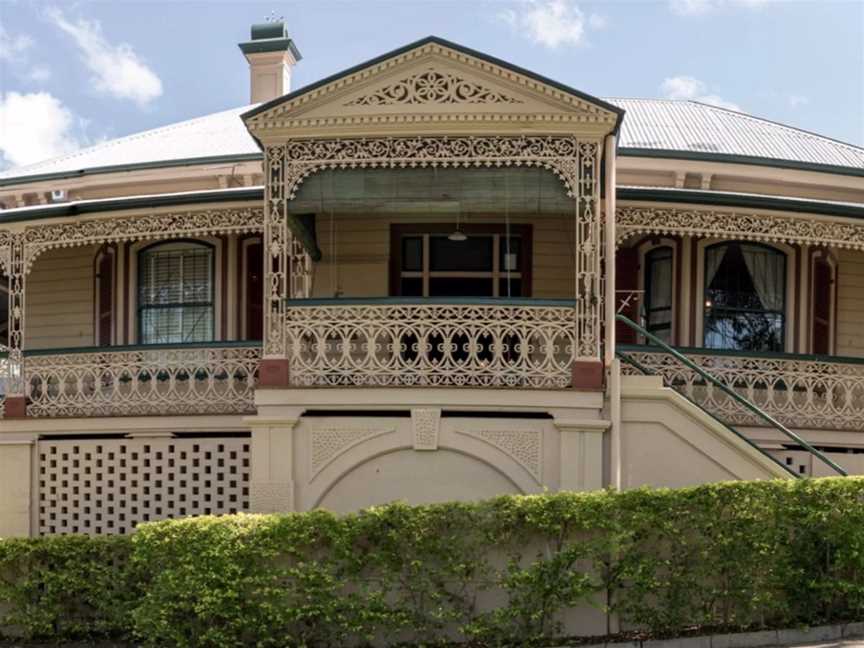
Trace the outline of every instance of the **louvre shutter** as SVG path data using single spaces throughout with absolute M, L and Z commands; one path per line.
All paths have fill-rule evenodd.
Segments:
M 114 256 L 113 251 L 102 251 L 99 256 L 97 264 L 98 298 L 97 327 L 97 346 L 110 346 L 112 342 L 111 330 L 112 326 L 114 276 Z
M 620 248 L 616 254 L 616 291 L 634 291 L 638 289 L 638 250 L 634 248 Z M 616 325 L 616 339 L 619 344 L 635 344 L 637 340 L 636 333 L 629 327 L 619 321 Z M 628 305 L 620 310 L 621 314 L 638 323 L 638 301 L 634 296 Z M 619 292 L 616 298 L 618 308 L 627 296 L 625 292 Z
M 246 262 L 246 333 L 247 339 L 256 340 L 261 340 L 263 336 L 263 269 L 262 246 L 260 242 L 248 244 Z
M 813 353 L 818 354 L 830 354 L 831 324 L 831 302 L 833 274 L 831 265 L 823 259 L 817 258 L 814 263 L 813 280 L 813 300 L 812 319 Z

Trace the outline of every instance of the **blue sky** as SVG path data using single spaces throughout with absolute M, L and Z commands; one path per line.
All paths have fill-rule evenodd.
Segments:
M 274 12 L 284 17 L 303 58 L 294 71 L 294 89 L 431 33 L 494 55 L 597 96 L 691 98 L 722 105 L 864 146 L 864 0 L 643 0 L 627 1 L 535 0 L 310 0 L 258 2 L 233 0 L 187 1 L 64 1 L 0 0 L 0 168 L 27 164 L 109 139 L 248 103 L 248 67 L 236 44 L 249 38 L 249 27 Z

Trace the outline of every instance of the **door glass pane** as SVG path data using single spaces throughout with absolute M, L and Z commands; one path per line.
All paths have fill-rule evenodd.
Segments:
M 492 271 L 493 249 L 493 237 L 488 235 L 476 236 L 469 236 L 465 241 L 451 241 L 445 236 L 430 236 L 430 271 Z
M 456 278 L 430 278 L 430 296 L 455 297 L 489 297 L 493 296 L 493 280 L 490 278 L 471 278 L 460 277 Z
M 418 297 L 422 296 L 422 290 L 423 282 L 421 278 L 401 278 L 401 288 L 400 295 L 403 296 Z
M 407 237 L 402 239 L 402 271 L 422 271 L 422 237 Z
M 509 247 L 506 235 L 501 235 L 500 240 L 500 268 L 501 272 L 520 272 L 521 268 L 520 263 L 521 237 L 513 236 L 509 236 Z
M 518 278 L 511 278 L 509 281 L 505 278 L 499 280 L 499 297 L 522 297 L 522 280 Z

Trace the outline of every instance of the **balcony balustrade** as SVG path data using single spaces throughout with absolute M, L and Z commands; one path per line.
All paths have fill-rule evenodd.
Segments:
M 775 353 L 752 353 L 706 349 L 678 349 L 694 363 L 786 426 L 799 429 L 864 430 L 864 359 Z M 734 425 L 762 425 L 761 421 L 741 407 L 719 389 L 705 382 L 700 376 L 661 350 L 645 346 L 619 346 L 632 359 L 650 372 L 663 377 L 666 384 L 675 388 L 726 423 Z M 625 373 L 640 374 L 634 367 L 625 364 L 621 366 Z
M 577 354 L 574 301 L 559 300 L 451 298 L 395 299 L 361 299 L 291 300 L 285 318 L 285 331 L 289 352 L 291 385 L 299 387 L 486 387 L 548 389 L 568 388 L 571 384 L 572 366 Z
M 24 382 L 28 417 L 75 417 L 254 413 L 254 389 L 261 353 L 260 342 L 217 343 L 48 350 L 30 351 L 25 354 Z

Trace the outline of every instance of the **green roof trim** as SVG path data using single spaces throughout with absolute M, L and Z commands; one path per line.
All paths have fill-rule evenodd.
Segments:
M 774 210 L 801 213 L 808 213 L 864 219 L 864 205 L 859 206 L 850 204 L 833 203 L 811 200 L 747 194 L 725 193 L 695 190 L 663 189 L 627 187 L 617 189 L 616 196 L 618 200 L 682 203 L 700 205 L 739 207 Z
M 290 51 L 296 61 L 302 60 L 302 56 L 291 38 L 272 38 L 268 39 L 255 40 L 237 44 L 244 55 L 267 52 Z
M 171 159 L 159 161 L 145 162 L 87 168 L 71 171 L 67 171 L 0 178 L 0 187 L 52 180 L 67 179 L 99 174 L 118 173 L 160 168 L 165 168 L 251 161 L 261 161 L 264 156 L 260 153 L 247 153 L 204 157 Z
M 210 191 L 135 197 L 65 203 L 41 207 L 13 209 L 10 213 L 0 210 L 0 223 L 6 223 L 81 215 L 140 208 L 191 205 L 210 203 L 249 201 L 263 202 L 264 192 L 261 187 L 243 189 Z
M 603 108 L 617 115 L 614 133 L 618 133 L 622 124 L 625 111 L 621 108 L 603 100 L 503 60 L 436 36 L 428 36 L 326 77 L 288 94 L 276 98 L 242 114 L 241 118 L 245 120 L 281 104 L 292 100 L 318 88 L 416 48 L 432 43 L 449 48 L 528 77 Z
M 618 147 L 617 154 L 622 156 L 686 160 L 762 166 L 853 176 L 864 177 L 864 168 L 814 163 L 782 159 L 712 152 L 690 151 L 682 151 L 671 149 L 657 149 L 622 147 Z

